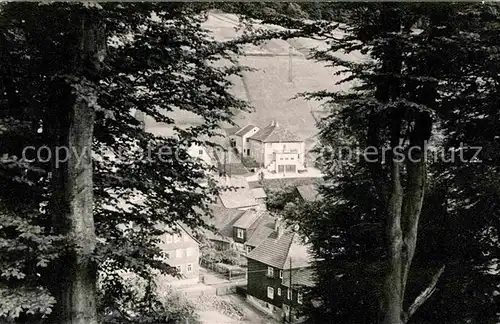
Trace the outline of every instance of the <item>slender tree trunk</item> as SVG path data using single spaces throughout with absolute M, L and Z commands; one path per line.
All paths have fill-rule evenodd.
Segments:
M 401 299 L 402 295 L 402 284 L 401 279 L 402 265 L 401 250 L 403 243 L 403 239 L 401 227 L 401 210 L 403 198 L 403 190 L 401 186 L 400 174 L 401 162 L 393 162 L 391 170 L 391 194 L 388 203 L 388 213 L 387 218 L 386 233 L 388 240 L 388 263 L 384 291 L 385 295 L 384 306 L 384 323 L 398 324 L 401 323 L 401 317 L 403 304 Z
M 54 105 L 56 114 L 54 123 L 58 146 L 67 148 L 66 154 L 60 154 L 59 158 L 63 160 L 67 158 L 66 162 L 54 161 L 53 175 L 54 193 L 53 209 L 56 232 L 67 236 L 69 249 L 60 261 L 54 275 L 57 281 L 52 282 L 56 287 L 57 303 L 53 318 L 59 324 L 97 324 L 96 299 L 96 266 L 92 258 L 96 243 L 93 213 L 92 157 L 91 153 L 95 112 L 86 99 L 80 94 L 75 94 L 65 80 L 54 86 Z M 96 16 L 85 10 L 80 13 L 79 46 L 75 55 L 75 74 L 96 85 L 100 61 L 103 51 L 104 38 L 103 27 Z M 93 95 L 93 89 L 89 88 L 89 95 Z M 56 148 L 60 153 L 65 151 Z

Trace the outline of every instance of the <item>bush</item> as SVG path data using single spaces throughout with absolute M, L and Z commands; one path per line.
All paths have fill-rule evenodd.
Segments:
M 243 157 L 241 159 L 243 165 L 248 168 L 258 168 L 259 166 L 259 164 L 253 157 L 247 156 Z

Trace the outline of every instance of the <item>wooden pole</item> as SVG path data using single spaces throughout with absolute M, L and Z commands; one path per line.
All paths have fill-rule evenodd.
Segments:
M 290 258 L 289 263 L 290 274 L 289 277 L 290 295 L 290 301 L 289 318 L 289 322 L 291 323 L 293 322 L 292 311 L 293 292 L 292 285 L 292 258 Z

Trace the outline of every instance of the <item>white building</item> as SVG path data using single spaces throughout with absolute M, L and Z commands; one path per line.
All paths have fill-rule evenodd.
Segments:
M 234 134 L 230 135 L 230 138 L 233 142 L 239 153 L 243 156 L 250 156 L 250 151 L 248 142 L 248 138 L 257 133 L 260 129 L 259 127 L 250 124 L 236 131 Z
M 295 173 L 301 170 L 305 169 L 304 163 L 305 159 L 305 146 L 304 141 L 282 127 L 278 123 L 273 121 L 271 124 L 248 137 L 248 147 L 250 155 L 264 168 L 271 172 L 282 173 Z

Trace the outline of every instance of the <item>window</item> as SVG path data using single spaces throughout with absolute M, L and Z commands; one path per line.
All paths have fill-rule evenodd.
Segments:
M 198 153 L 199 155 L 203 155 L 203 150 L 199 150 Z
M 268 267 L 267 274 L 267 276 L 272 278 L 273 276 L 274 278 L 274 271 L 273 267 Z
M 172 243 L 172 235 L 170 234 L 166 234 L 166 243 Z
M 302 304 L 302 295 L 303 294 L 299 293 L 297 295 L 297 302 L 298 304 Z
M 294 160 L 293 156 L 292 158 L 291 156 L 290 160 Z
M 193 272 L 192 271 L 192 264 L 187 264 L 186 272 L 187 271 L 189 273 Z
M 174 243 L 178 243 L 180 240 L 180 235 L 176 234 L 174 234 L 174 239 L 173 237 Z
M 281 288 L 278 288 L 277 291 L 277 295 L 280 296 L 281 296 Z
M 274 288 L 272 287 L 267 287 L 267 297 L 271 299 L 275 298 L 274 297 Z
M 194 255 L 194 251 L 195 249 L 196 248 L 190 247 L 186 249 L 186 255 L 187 257 L 192 256 Z
M 176 258 L 182 258 L 182 253 L 183 255 L 182 250 L 183 249 L 177 249 L 176 252 Z
M 283 157 L 280 157 L 280 160 L 283 160 Z
M 292 293 L 290 288 L 288 288 L 287 291 L 287 297 L 290 301 L 292 298 Z
M 249 143 L 249 138 L 246 138 L 246 142 Z
M 241 239 L 245 238 L 244 237 L 244 231 L 241 229 L 237 229 L 237 237 Z
M 180 273 L 182 273 L 182 266 L 181 265 L 177 265 L 176 268 L 176 270 Z
M 283 279 L 283 270 L 280 270 L 279 273 L 279 278 L 282 279 Z

